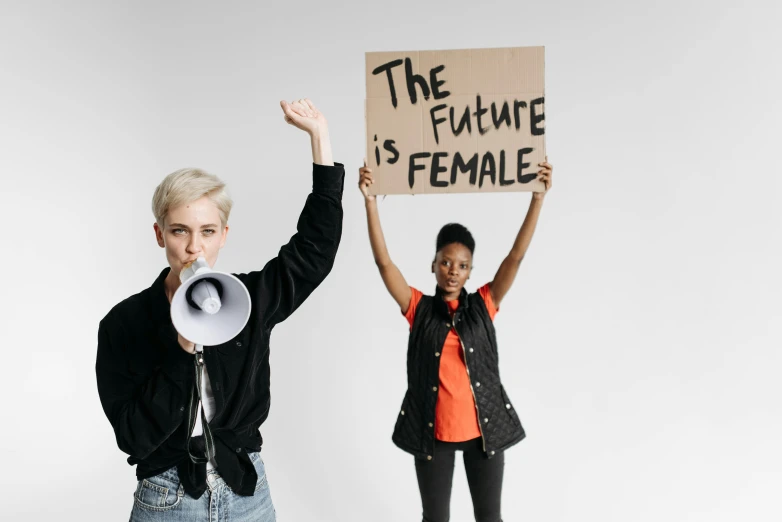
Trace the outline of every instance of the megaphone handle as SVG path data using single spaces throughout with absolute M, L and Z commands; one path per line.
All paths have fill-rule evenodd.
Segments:
M 195 344 L 196 360 L 195 368 L 196 390 L 197 402 L 193 400 L 195 398 L 191 396 L 191 403 L 189 427 L 189 432 L 187 440 L 187 444 L 188 452 L 192 461 L 196 463 L 209 461 L 215 456 L 215 449 L 212 434 L 204 411 L 203 400 L 201 393 L 204 365 L 203 360 L 203 345 L 199 344 Z M 205 457 L 201 458 L 193 455 L 190 451 L 190 442 L 197 417 L 199 406 L 200 408 L 202 430 L 205 441 Z

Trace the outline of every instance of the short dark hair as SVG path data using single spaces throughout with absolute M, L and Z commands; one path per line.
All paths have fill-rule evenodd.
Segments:
M 468 229 L 462 225 L 457 223 L 449 223 L 442 227 L 437 236 L 436 245 L 436 252 L 438 252 L 447 245 L 454 243 L 458 243 L 463 245 L 469 250 L 471 254 L 474 254 L 475 245 L 475 241 L 472 235 Z

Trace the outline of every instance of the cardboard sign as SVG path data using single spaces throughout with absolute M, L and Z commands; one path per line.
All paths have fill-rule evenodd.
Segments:
M 373 171 L 375 183 L 370 189 L 371 194 L 399 194 L 528 191 L 544 191 L 544 184 L 535 178 L 545 157 L 544 74 L 544 47 L 519 47 L 518 48 L 366 53 L 366 102 L 367 164 Z

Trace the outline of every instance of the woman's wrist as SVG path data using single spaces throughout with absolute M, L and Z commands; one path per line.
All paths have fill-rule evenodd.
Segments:
M 329 166 L 333 166 L 333 161 L 328 128 L 318 129 L 311 132 L 310 134 L 313 162 L 320 165 Z

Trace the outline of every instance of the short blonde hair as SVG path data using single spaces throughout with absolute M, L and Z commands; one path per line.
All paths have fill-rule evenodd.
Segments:
M 185 204 L 195 201 L 205 196 L 209 197 L 217 206 L 223 226 L 227 224 L 233 202 L 227 192 L 225 183 L 216 176 L 197 168 L 184 168 L 171 173 L 159 184 L 154 193 L 152 201 L 152 210 L 156 221 L 160 227 L 164 227 L 165 219 L 170 209 Z

